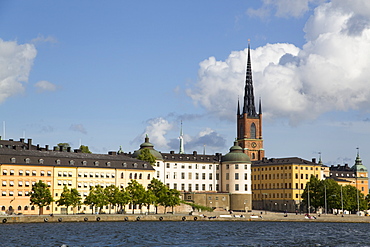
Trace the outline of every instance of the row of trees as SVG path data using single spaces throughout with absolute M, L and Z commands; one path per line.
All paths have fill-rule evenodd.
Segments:
M 311 176 L 310 181 L 306 185 L 306 187 L 302 195 L 302 202 L 306 208 L 309 206 L 315 210 L 319 208 L 325 208 L 325 201 L 329 212 L 333 209 L 342 209 L 342 201 L 343 203 L 343 209 L 354 212 L 360 210 L 365 210 L 369 208 L 369 202 L 370 198 L 368 194 L 365 199 L 365 196 L 355 187 L 350 185 L 342 186 L 335 181 L 331 179 L 320 180 L 314 176 Z
M 59 206 L 65 206 L 67 209 L 67 214 L 69 207 L 75 208 L 85 204 L 101 210 L 105 206 L 109 206 L 109 213 L 111 213 L 111 208 L 120 209 L 117 211 L 122 211 L 124 206 L 130 204 L 132 205 L 132 213 L 134 213 L 134 208 L 138 206 L 142 209 L 143 205 L 147 207 L 149 214 L 149 206 L 154 204 L 156 214 L 158 211 L 158 206 L 163 206 L 166 213 L 167 207 L 172 207 L 172 212 L 174 206 L 180 205 L 181 200 L 179 191 L 172 189 L 170 189 L 157 179 L 153 178 L 147 188 L 146 188 L 135 180 L 131 180 L 126 188 L 120 189 L 114 185 L 104 188 L 98 185 L 90 188 L 90 192 L 83 202 L 79 193 L 76 188 L 69 189 L 65 186 L 60 197 L 56 202 Z M 39 213 L 42 214 L 43 207 L 50 205 L 54 200 L 47 185 L 40 180 L 32 186 L 32 189 L 30 199 L 31 205 L 35 205 L 39 207 Z

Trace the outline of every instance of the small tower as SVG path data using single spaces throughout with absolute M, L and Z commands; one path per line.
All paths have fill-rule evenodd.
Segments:
M 180 143 L 179 154 L 184 154 L 184 148 L 183 135 L 182 124 L 182 120 L 181 122 L 181 126 L 179 140 L 180 138 Z
M 252 161 L 257 160 L 262 160 L 265 154 L 263 149 L 262 128 L 262 107 L 261 98 L 259 101 L 259 110 L 257 114 L 255 105 L 253 84 L 252 75 L 251 61 L 250 54 L 250 45 L 248 42 L 248 49 L 247 62 L 246 73 L 245 90 L 244 99 L 241 112 L 240 104 L 238 99 L 237 114 L 237 140 L 238 144 L 242 147 L 243 151 L 249 156 Z
M 365 195 L 369 194 L 368 193 L 368 172 L 366 166 L 363 165 L 360 156 L 359 152 L 359 148 L 357 148 L 357 154 L 356 158 L 355 163 L 351 168 L 351 169 L 354 173 L 356 178 L 356 188 Z
M 230 152 L 225 155 L 221 157 L 221 179 L 222 191 L 230 194 L 230 210 L 247 211 L 252 209 L 252 196 L 251 173 L 251 161 L 248 155 L 244 153 L 241 147 L 237 143 L 237 141 L 235 141 L 233 146 L 230 148 Z

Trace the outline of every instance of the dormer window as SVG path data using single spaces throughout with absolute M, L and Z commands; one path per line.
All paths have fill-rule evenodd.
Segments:
M 60 165 L 61 163 L 60 159 L 58 159 L 55 161 L 57 165 Z
M 135 168 L 137 168 L 137 163 L 134 163 L 133 166 Z
M 25 161 L 28 165 L 30 162 L 30 158 L 26 158 Z
M 16 158 L 12 157 L 11 159 L 11 163 L 16 163 Z
M 95 166 L 99 166 L 99 161 L 96 161 L 94 162 Z
M 87 165 L 87 161 L 82 161 L 82 165 L 85 166 Z
M 43 164 L 44 163 L 44 159 L 39 159 L 39 164 Z
M 106 162 L 106 166 L 110 167 L 111 166 L 111 162 Z
M 70 160 L 69 163 L 71 165 L 75 165 L 75 161 L 74 160 Z
M 127 163 L 123 163 L 122 165 L 123 167 L 127 167 Z

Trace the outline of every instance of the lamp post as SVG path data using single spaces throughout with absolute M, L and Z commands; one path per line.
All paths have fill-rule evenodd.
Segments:
M 324 183 L 324 188 L 325 202 L 325 214 L 327 214 L 327 201 L 326 190 L 326 186 Z
M 341 199 L 342 213 L 342 218 L 344 216 L 344 212 L 343 201 L 343 197 L 342 184 L 341 187 Z

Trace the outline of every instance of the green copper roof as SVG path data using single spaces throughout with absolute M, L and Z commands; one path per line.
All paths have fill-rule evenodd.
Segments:
M 358 151 L 354 166 L 351 167 L 351 170 L 358 172 L 367 172 L 367 168 L 362 164 L 362 161 L 360 157 L 359 153 Z
M 244 153 L 242 148 L 238 145 L 237 146 L 237 142 L 235 141 L 233 146 L 230 148 L 230 152 L 223 156 L 222 155 L 221 162 L 224 163 L 251 163 L 250 157 L 246 154 Z
M 158 160 L 163 160 L 163 158 L 160 152 L 156 151 L 153 144 L 149 142 L 149 138 L 148 135 L 146 135 L 145 140 L 145 142 L 140 145 L 140 149 L 135 151 L 134 152 L 132 156 L 132 157 L 137 158 L 139 154 L 140 154 L 142 149 L 149 149 L 151 154 Z

